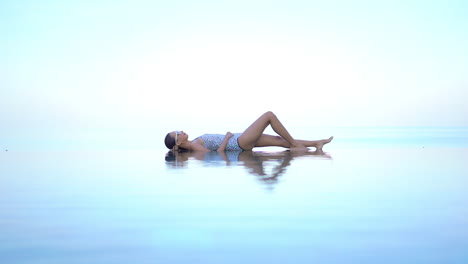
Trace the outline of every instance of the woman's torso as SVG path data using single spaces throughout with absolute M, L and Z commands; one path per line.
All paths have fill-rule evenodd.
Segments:
M 221 145 L 225 137 L 225 135 L 219 134 L 205 134 L 196 138 L 195 141 L 200 142 L 200 138 L 201 139 L 201 143 L 205 146 L 204 147 L 212 151 L 216 151 Z M 237 139 L 242 134 L 240 133 L 234 133 L 232 137 L 229 140 L 225 150 L 242 150 L 239 146 Z

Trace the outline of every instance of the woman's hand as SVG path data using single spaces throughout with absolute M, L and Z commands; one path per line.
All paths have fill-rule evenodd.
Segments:
M 217 151 L 220 152 L 226 151 L 225 150 L 225 149 L 227 145 L 229 140 L 233 135 L 231 132 L 227 132 L 220 147 L 219 147 Z

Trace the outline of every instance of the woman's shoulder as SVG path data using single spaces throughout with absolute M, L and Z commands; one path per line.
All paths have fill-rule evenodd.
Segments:
M 220 140 L 220 139 L 224 138 L 224 135 L 220 134 L 216 134 L 206 133 L 208 134 L 204 134 L 196 138 L 192 141 L 192 144 L 199 144 L 204 147 L 206 147 L 205 143 L 216 142 Z
M 203 135 L 196 138 L 193 140 L 192 139 L 192 143 L 201 144 L 203 144 L 204 140 L 203 142 L 203 136 Z
M 203 136 L 203 135 L 199 137 L 198 137 L 191 141 L 193 142 L 190 144 L 194 145 L 198 145 L 204 147 L 205 147 L 205 142 L 202 136 Z
M 207 150 L 204 143 L 203 139 L 200 137 L 199 137 L 195 139 L 191 142 L 191 146 L 192 150 L 198 151 L 203 150 Z

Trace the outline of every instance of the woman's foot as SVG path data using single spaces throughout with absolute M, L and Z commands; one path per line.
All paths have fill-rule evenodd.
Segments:
M 333 139 L 334 137 L 333 136 L 327 139 L 320 140 L 317 142 L 316 149 L 318 150 L 322 150 L 323 146 L 324 145 L 330 143 Z

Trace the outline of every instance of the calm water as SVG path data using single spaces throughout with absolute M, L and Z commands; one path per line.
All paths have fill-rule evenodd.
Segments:
M 0 263 L 311 263 L 468 263 L 468 163 L 467 131 L 449 132 L 436 130 L 399 134 L 398 130 L 368 131 L 372 135 L 339 137 L 322 153 L 296 155 L 276 149 L 250 152 L 198 155 L 186 153 L 171 157 L 162 147 L 148 150 L 109 150 L 88 151 L 64 150 L 4 151 L 0 152 Z

